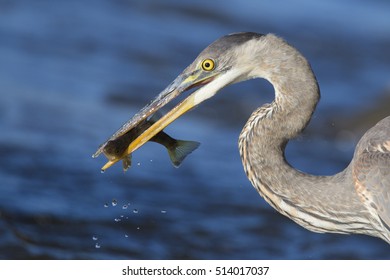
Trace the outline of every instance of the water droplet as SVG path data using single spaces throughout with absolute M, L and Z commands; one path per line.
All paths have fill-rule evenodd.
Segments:
M 98 242 L 97 244 L 96 242 L 95 247 L 97 249 L 101 248 L 101 246 Z
M 126 210 L 128 207 L 128 205 L 126 204 L 122 206 L 122 209 Z
M 139 162 L 138 161 L 137 166 L 141 166 L 141 163 Z
M 130 237 L 126 234 L 124 235 L 126 239 L 127 238 Z
M 114 199 L 112 201 L 112 206 L 116 207 L 115 206 L 117 205 L 117 201 L 118 200 Z
M 138 225 L 137 230 L 140 230 L 140 227 Z
M 119 218 L 115 218 L 114 221 L 116 222 L 120 222 L 122 220 Z
M 153 162 L 153 159 L 150 159 L 150 162 Z
M 108 208 L 109 206 L 108 202 L 107 204 L 106 202 L 104 205 L 105 208 Z
M 92 236 L 92 240 L 97 241 L 98 239 L 98 237 L 96 236 Z
M 133 209 L 133 213 L 135 214 L 139 213 L 138 209 Z
M 162 214 L 166 214 L 168 212 L 165 210 L 161 210 L 161 211 Z
M 101 172 L 102 174 L 105 173 L 105 170 L 101 169 Z

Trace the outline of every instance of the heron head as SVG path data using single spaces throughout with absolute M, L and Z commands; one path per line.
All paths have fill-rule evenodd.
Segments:
M 248 60 L 253 59 L 245 48 L 250 41 L 257 40 L 263 36 L 258 33 L 235 33 L 222 37 L 214 42 L 201 52 L 195 60 L 169 85 L 153 100 L 124 125 L 129 129 L 135 127 L 146 118 L 184 92 L 197 87 L 197 89 L 156 122 L 130 143 L 124 155 L 127 156 L 140 147 L 161 131 L 167 126 L 185 113 L 199 104 L 215 95 L 219 90 L 228 85 L 239 81 L 251 78 L 249 73 Z M 101 170 L 105 170 L 120 159 L 109 161 Z

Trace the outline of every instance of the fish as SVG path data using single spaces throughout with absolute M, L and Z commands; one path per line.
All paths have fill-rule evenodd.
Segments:
M 102 151 L 109 161 L 115 161 L 122 160 L 123 171 L 127 171 L 131 166 L 131 154 L 127 155 L 125 153 L 130 143 L 134 140 L 154 123 L 158 120 L 158 115 L 154 114 L 150 119 L 142 121 L 142 122 L 122 135 L 114 139 L 107 141 L 107 142 Z M 148 140 L 163 145 L 167 150 L 171 161 L 174 167 L 178 168 L 186 157 L 200 146 L 200 143 L 195 141 L 179 140 L 173 138 L 163 131 Z

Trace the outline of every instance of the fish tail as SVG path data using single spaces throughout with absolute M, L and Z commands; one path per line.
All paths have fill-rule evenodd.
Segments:
M 179 167 L 185 158 L 196 149 L 199 147 L 200 143 L 195 141 L 176 140 L 175 144 L 172 148 L 168 149 L 168 153 L 170 157 L 172 163 L 176 168 Z

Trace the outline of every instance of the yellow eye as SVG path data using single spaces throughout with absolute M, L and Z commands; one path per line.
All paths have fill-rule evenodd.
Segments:
M 205 59 L 204 61 L 203 59 L 202 66 L 201 64 L 203 70 L 207 71 L 211 71 L 215 68 L 215 64 L 213 60 L 211 59 Z

